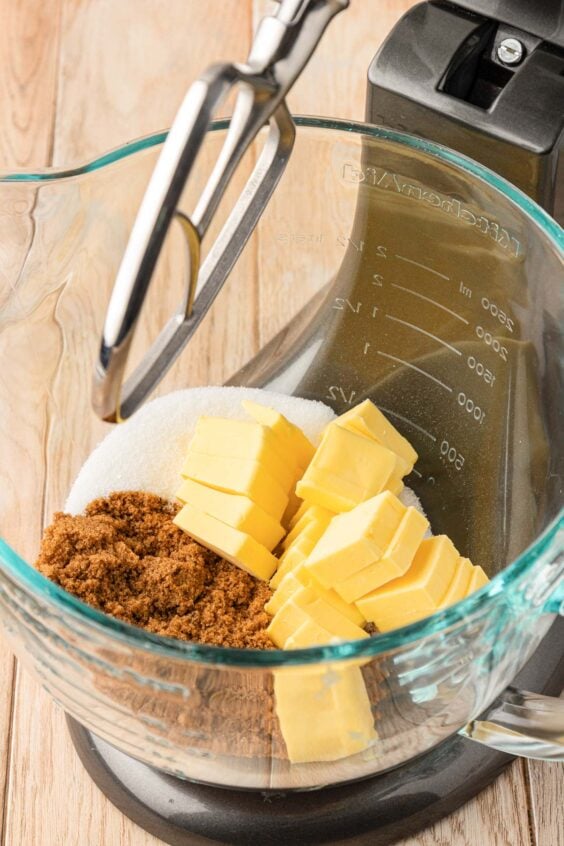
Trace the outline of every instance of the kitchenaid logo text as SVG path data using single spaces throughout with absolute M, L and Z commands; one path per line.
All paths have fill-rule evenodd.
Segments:
M 429 189 L 421 185 L 414 183 L 403 181 L 398 174 L 382 169 L 374 167 L 361 168 L 357 165 L 352 163 L 344 163 L 342 170 L 342 177 L 345 181 L 358 184 L 363 183 L 367 185 L 400 194 L 420 202 L 425 203 L 459 219 L 468 225 L 475 227 L 478 231 L 492 239 L 503 249 L 515 257 L 521 256 L 522 250 L 519 240 L 496 222 L 489 219 L 477 211 L 473 210 L 456 199 Z

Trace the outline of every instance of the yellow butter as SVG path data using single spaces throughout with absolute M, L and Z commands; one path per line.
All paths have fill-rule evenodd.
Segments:
M 447 590 L 440 603 L 440 608 L 446 608 L 461 600 L 467 595 L 473 571 L 473 566 L 468 558 L 461 557 L 456 567 L 454 576 Z
M 317 520 L 313 520 L 305 525 L 304 529 L 297 535 L 290 546 L 286 548 L 279 559 L 278 568 L 271 582 L 271 587 L 277 587 L 283 577 L 301 563 L 309 555 L 324 532 L 328 524 L 330 518 L 325 518 L 321 517 Z
M 284 534 L 284 530 L 280 523 L 249 498 L 239 494 L 232 494 L 212 488 L 190 479 L 184 479 L 176 495 L 181 502 L 192 506 L 251 536 L 270 551 L 275 548 Z
M 308 619 L 299 626 L 292 635 L 287 638 L 284 646 L 284 650 L 299 649 L 330 644 L 334 638 L 331 633 L 311 619 Z
M 265 607 L 267 613 L 274 615 L 284 603 L 288 599 L 304 586 L 311 587 L 319 597 L 338 612 L 346 617 L 358 626 L 362 626 L 365 621 L 355 605 L 346 602 L 333 590 L 322 587 L 312 576 L 302 563 L 283 577 L 273 595 Z
M 392 476 L 388 481 L 385 488 L 395 495 L 399 496 L 404 488 L 403 481 L 399 477 Z
M 377 738 L 370 701 L 361 671 L 358 667 L 333 668 L 330 664 L 324 673 L 306 671 L 300 668 L 292 672 L 276 672 L 274 681 L 275 707 L 289 759 L 292 763 L 332 761 L 353 755 L 366 749 Z
M 294 483 L 289 492 L 289 498 L 288 503 L 281 520 L 283 527 L 289 527 L 294 516 L 300 508 L 303 503 L 302 499 L 295 494 L 295 484 Z M 299 479 L 301 476 L 301 470 L 300 475 L 296 477 L 295 482 Z
M 372 438 L 393 452 L 402 459 L 402 475 L 407 475 L 413 468 L 418 456 L 416 452 L 407 439 L 403 437 L 391 423 L 370 400 L 366 400 L 339 417 L 334 422 L 359 433 Z
M 182 468 L 182 475 L 211 487 L 231 493 L 243 494 L 252 500 L 279 522 L 288 503 L 288 495 L 276 480 L 261 463 L 244 459 L 200 454 L 189 452 Z
M 266 631 L 273 643 L 279 648 L 284 648 L 287 641 L 304 622 L 311 618 L 304 608 L 294 602 L 292 596 L 283 603 L 283 604 L 273 617 Z
M 354 640 L 369 637 L 366 632 L 323 600 L 309 587 L 302 587 L 286 600 L 275 614 L 267 629 L 267 633 L 279 648 L 285 648 L 286 640 L 293 635 L 297 628 L 309 618 L 327 630 L 331 636 L 344 640 Z
M 303 513 L 300 519 L 294 525 L 284 539 L 281 547 L 286 550 L 308 525 L 317 521 L 327 525 L 334 514 L 319 506 L 309 506 Z
M 290 551 L 293 545 L 300 542 L 312 540 L 314 544 L 320 539 L 331 521 L 334 515 L 324 509 L 319 509 L 317 516 L 313 516 L 311 520 L 305 521 L 300 531 L 296 533 L 288 545 L 283 544 L 284 552 L 279 560 L 283 562 L 285 554 Z
M 384 490 L 396 464 L 395 454 L 372 439 L 358 434 L 333 423 L 326 427 L 322 441 L 303 477 L 296 485 L 296 493 L 305 500 L 337 512 L 347 511 Z
M 296 577 L 294 572 L 288 572 L 280 581 L 278 586 L 269 601 L 265 604 L 264 609 L 269 615 L 273 616 L 291 596 L 303 586 L 301 582 Z
M 418 549 L 411 566 L 405 575 L 388 583 L 358 600 L 357 605 L 364 617 L 380 628 L 382 621 L 389 621 L 391 629 L 394 618 L 398 619 L 397 626 L 402 625 L 401 620 L 407 615 L 419 615 L 416 620 L 436 611 L 452 580 L 460 556 L 449 538 L 443 535 L 423 540 Z
M 406 612 L 400 615 L 396 614 L 389 617 L 384 617 L 379 620 L 378 627 L 379 632 L 384 633 L 406 626 L 418 621 L 434 612 L 422 613 L 420 609 L 419 611 Z
M 268 580 L 276 569 L 277 559 L 263 546 L 250 536 L 189 505 L 185 505 L 176 516 L 173 522 L 197 541 L 252 575 L 263 580 Z
M 279 452 L 278 440 L 271 429 L 256 422 L 210 417 L 200 417 L 197 422 L 195 433 L 189 445 L 189 452 L 243 459 L 257 462 L 265 466 L 268 471 L 287 492 L 295 486 L 297 465 L 294 456 L 288 451 L 284 454 Z
M 334 606 L 323 599 L 312 585 L 302 587 L 292 595 L 291 601 L 304 609 L 310 617 L 337 637 L 347 640 L 353 640 L 369 637 L 366 632 L 338 610 Z
M 283 578 L 306 560 L 314 545 L 315 542 L 306 540 L 299 543 L 295 542 L 290 550 L 287 550 L 284 554 L 284 560 L 282 563 L 278 562 L 277 569 L 269 583 L 271 588 L 276 589 Z
M 340 582 L 335 583 L 334 589 L 346 602 L 351 603 L 388 582 L 401 576 L 407 571 L 429 525 L 428 520 L 414 508 L 408 507 L 382 557 L 378 560 Z
M 489 579 L 483 570 L 479 565 L 474 565 L 472 574 L 467 591 L 467 596 L 489 583 Z
M 354 603 L 349 603 L 343 600 L 334 589 L 323 587 L 310 570 L 306 567 L 304 561 L 292 570 L 292 574 L 304 586 L 313 588 L 318 596 L 331 606 L 358 626 L 363 627 L 366 621 Z
M 350 511 L 334 517 L 307 559 L 306 566 L 324 587 L 330 588 L 378 560 L 383 556 L 406 511 L 405 507 L 391 492 L 385 492 L 368 500 Z
M 393 562 L 401 576 L 405 573 L 411 564 L 429 526 L 429 520 L 415 508 L 410 505 L 406 511 L 391 541 L 386 550 L 382 560 L 386 562 Z
M 299 427 L 292 423 L 280 413 L 274 409 L 245 399 L 241 404 L 247 413 L 258 422 L 270 428 L 285 443 L 297 460 L 298 466 L 303 469 L 308 465 L 315 451 L 314 447 Z
M 288 526 L 289 530 L 293 529 L 297 522 L 301 519 L 304 514 L 311 506 L 307 502 L 300 500 L 301 503 L 298 509 L 290 520 Z

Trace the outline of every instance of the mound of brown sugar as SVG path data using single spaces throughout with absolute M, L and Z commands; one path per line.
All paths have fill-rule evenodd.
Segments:
M 232 647 L 269 649 L 273 645 L 265 631 L 270 620 L 263 607 L 272 594 L 268 586 L 200 545 L 171 522 L 179 507 L 155 495 L 144 492 L 120 492 L 91 502 L 83 515 L 75 516 L 58 512 L 45 532 L 36 566 L 47 577 L 85 602 L 126 622 L 159 634 L 196 642 Z

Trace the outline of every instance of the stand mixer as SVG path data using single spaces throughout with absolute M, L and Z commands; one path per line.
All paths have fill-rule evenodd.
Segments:
M 552 525 L 561 504 L 562 458 L 558 449 L 562 423 L 558 377 L 550 351 L 558 345 L 558 253 L 542 246 L 535 209 L 503 182 L 457 154 L 467 154 L 509 181 L 557 216 L 564 189 L 558 164 L 564 129 L 564 37 L 558 3 L 542 3 L 534 15 L 527 3 L 498 3 L 494 20 L 486 2 L 424 3 L 410 10 L 390 35 L 369 69 L 366 125 L 332 123 L 336 134 L 331 178 L 353 201 L 348 230 L 336 227 L 309 257 L 322 266 L 328 239 L 343 252 L 338 268 L 315 300 L 230 381 L 323 400 L 339 412 L 369 396 L 414 443 L 421 457 L 410 484 L 421 496 L 436 532 L 446 531 L 468 555 L 487 564 L 491 574 L 504 569 Z M 476 719 L 426 753 L 367 780 L 310 792 L 247 792 L 190 783 L 130 756 L 69 717 L 69 728 L 80 757 L 98 785 L 123 812 L 169 843 L 387 843 L 434 821 L 466 801 L 499 774 L 528 735 L 530 754 L 544 757 L 534 697 L 520 689 L 558 696 L 564 682 L 561 620 L 545 634 L 538 649 L 484 719 Z M 276 185 L 291 177 L 293 124 L 281 98 L 295 77 L 292 71 L 281 81 L 282 90 L 248 79 L 256 99 L 244 88 L 214 181 L 191 216 L 176 210 L 190 162 L 185 158 L 187 122 L 180 129 L 173 168 L 165 149 L 152 184 L 162 186 L 159 197 L 149 192 L 135 227 L 111 299 L 96 373 L 95 406 L 105 418 L 121 419 L 134 411 L 195 330 L 255 226 L 275 221 Z M 145 363 L 121 389 L 129 344 L 169 221 L 179 217 L 189 250 L 187 298 Z M 200 268 L 199 245 L 219 200 L 223 178 L 238 157 L 232 137 L 254 138 L 266 119 L 265 103 L 273 119 L 264 152 L 234 214 Z M 305 25 L 282 37 L 273 49 L 297 58 L 298 73 L 330 19 L 346 3 L 282 3 L 279 22 Z M 220 89 L 232 79 L 222 72 L 208 77 L 198 107 L 215 84 Z M 562 246 L 561 230 L 543 217 L 543 230 Z M 187 128 L 203 139 L 212 113 Z M 297 134 L 316 131 L 316 120 L 297 120 Z M 496 716 L 519 715 L 496 735 Z M 313 9 L 317 29 L 307 32 L 306 15 Z M 402 131 L 448 146 L 446 151 Z M 472 737 L 504 751 L 471 743 Z M 551 548 L 551 563 L 558 560 L 558 547 Z

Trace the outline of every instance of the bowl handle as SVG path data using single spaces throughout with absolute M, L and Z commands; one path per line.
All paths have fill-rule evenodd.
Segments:
M 460 734 L 491 748 L 510 754 L 526 758 L 550 761 L 564 761 L 564 699 L 557 698 L 508 687 L 479 720 L 473 720 L 460 730 Z

